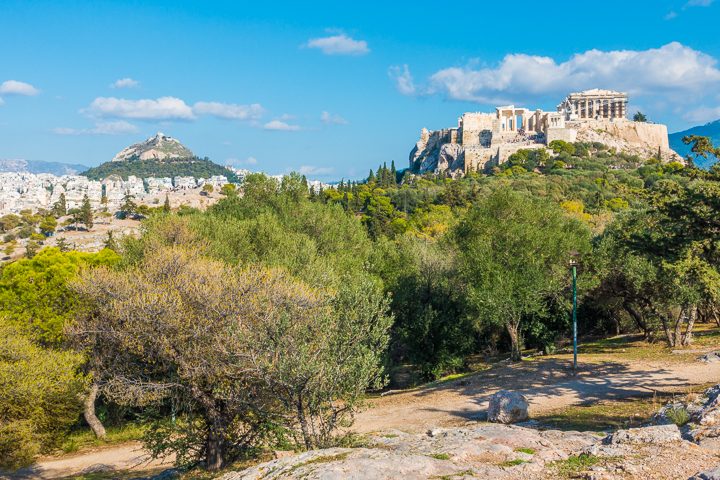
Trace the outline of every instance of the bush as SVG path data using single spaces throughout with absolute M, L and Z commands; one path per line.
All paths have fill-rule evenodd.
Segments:
M 36 454 L 55 445 L 62 436 L 77 420 L 82 409 L 81 396 L 86 387 L 86 378 L 77 370 L 84 359 L 79 354 L 42 348 L 33 344 L 14 328 L 0 320 L 0 467 L 13 469 L 29 464 Z

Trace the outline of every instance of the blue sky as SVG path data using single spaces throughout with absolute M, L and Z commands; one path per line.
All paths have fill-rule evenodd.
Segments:
M 454 127 L 461 112 L 488 110 L 500 102 L 552 110 L 567 92 L 593 87 L 619 89 L 630 92 L 630 109 L 646 112 L 651 120 L 667 123 L 672 131 L 720 118 L 720 43 L 717 32 L 720 0 L 617 1 L 407 2 L 348 2 L 66 1 L 0 0 L 0 158 L 20 158 L 96 165 L 108 160 L 123 147 L 161 131 L 180 139 L 197 154 L 218 162 L 277 174 L 295 170 L 322 180 L 364 177 L 370 167 L 393 160 L 402 168 L 422 128 Z

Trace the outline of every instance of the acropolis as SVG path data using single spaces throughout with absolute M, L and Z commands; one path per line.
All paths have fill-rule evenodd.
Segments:
M 557 107 L 556 111 L 533 110 L 512 105 L 498 106 L 493 113 L 473 112 L 464 113 L 458 120 L 458 127 L 431 131 L 423 128 L 419 140 L 410 155 L 410 171 L 421 173 L 431 171 L 438 173 L 446 171 L 457 175 L 473 171 L 482 171 L 506 162 L 509 156 L 521 149 L 533 149 L 546 148 L 554 139 L 568 142 L 585 141 L 604 143 L 630 154 L 656 156 L 659 152 L 665 160 L 678 155 L 669 148 L 666 125 L 630 121 L 626 118 L 628 98 L 627 93 L 609 90 L 592 89 L 580 92 L 570 93 Z

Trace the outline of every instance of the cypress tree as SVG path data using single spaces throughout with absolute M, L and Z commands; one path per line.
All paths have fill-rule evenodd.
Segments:
M 89 198 L 87 195 L 84 195 L 83 202 L 80 211 L 80 216 L 81 222 L 85 225 L 88 230 L 92 229 L 93 225 L 93 213 Z

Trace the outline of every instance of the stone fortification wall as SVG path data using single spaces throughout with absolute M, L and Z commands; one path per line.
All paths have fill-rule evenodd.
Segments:
M 571 128 L 549 128 L 547 131 L 546 140 L 548 144 L 555 140 L 560 140 L 571 143 L 576 141 L 578 132 L 577 129 Z

